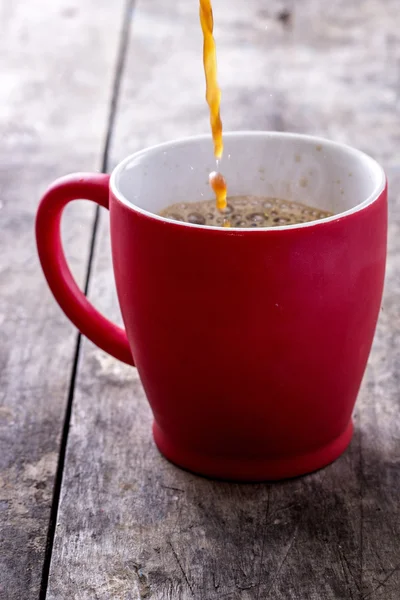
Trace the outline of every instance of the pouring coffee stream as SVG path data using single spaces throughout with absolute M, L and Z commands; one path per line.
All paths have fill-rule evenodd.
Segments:
M 214 154 L 217 160 L 217 164 L 223 153 L 222 121 L 220 115 L 220 106 L 221 92 L 217 80 L 217 70 L 216 47 L 213 35 L 213 13 L 210 0 L 200 0 L 200 19 L 203 35 L 203 60 L 206 83 L 206 99 L 209 106 L 210 114 L 210 122 L 214 146 Z M 227 188 L 225 180 L 221 173 L 214 171 L 209 175 L 209 181 L 216 197 L 216 202 L 218 210 L 223 211 L 227 205 Z

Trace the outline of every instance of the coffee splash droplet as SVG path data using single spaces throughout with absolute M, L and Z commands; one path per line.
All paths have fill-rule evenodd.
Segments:
M 218 172 L 214 171 L 209 174 L 209 182 L 214 192 L 216 197 L 217 209 L 221 211 L 226 208 L 227 204 L 226 197 L 227 199 L 227 189 L 226 182 L 222 174 Z

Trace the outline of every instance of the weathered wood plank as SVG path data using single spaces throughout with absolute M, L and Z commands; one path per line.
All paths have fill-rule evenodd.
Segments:
M 124 1 L 109 2 L 64 0 L 55 3 L 50 0 L 0 0 L 0 81 L 0 430 L 0 599 L 5 600 L 38 599 L 58 454 L 77 338 L 76 332 L 55 304 L 41 274 L 35 246 L 33 220 L 40 195 L 54 178 L 69 171 L 100 168 L 101 164 Z M 93 218 L 93 207 L 78 206 L 68 212 L 64 230 L 71 264 L 81 285 L 85 278 Z
M 272 485 L 241 485 L 208 481 L 182 471 L 167 463 L 157 452 L 151 438 L 151 416 L 136 371 L 116 362 L 85 341 L 80 365 L 49 590 L 49 600 L 77 599 L 92 600 L 153 598 L 159 600 L 278 600 L 397 599 L 400 585 L 400 510 L 397 500 L 400 489 L 399 407 L 400 321 L 400 177 L 397 67 L 400 49 L 396 1 L 362 2 L 304 0 L 295 4 L 291 17 L 282 16 L 289 4 L 233 0 L 228 4 L 215 1 L 215 15 L 221 85 L 223 93 L 222 115 L 226 128 L 271 128 L 318 133 L 359 146 L 382 161 L 390 177 L 391 193 L 389 258 L 385 299 L 376 339 L 355 416 L 356 433 L 349 451 L 331 467 L 305 478 Z M 141 0 L 137 9 L 113 148 L 113 163 L 140 146 L 208 129 L 201 61 L 201 44 L 196 4 L 181 0 L 167 6 L 162 0 Z M 90 296 L 109 316 L 118 317 L 111 270 L 107 217 L 103 215 Z

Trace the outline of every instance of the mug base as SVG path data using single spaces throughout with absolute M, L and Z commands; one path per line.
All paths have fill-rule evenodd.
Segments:
M 153 428 L 153 434 L 155 442 L 160 452 L 171 462 L 180 467 L 193 473 L 211 478 L 225 480 L 247 482 L 271 481 L 291 478 L 307 474 L 322 468 L 336 460 L 347 448 L 352 438 L 354 424 L 350 421 L 344 432 L 328 444 L 309 453 L 303 455 L 273 459 L 245 459 L 217 457 L 208 456 L 190 451 L 186 448 L 179 447 L 168 439 L 154 421 Z

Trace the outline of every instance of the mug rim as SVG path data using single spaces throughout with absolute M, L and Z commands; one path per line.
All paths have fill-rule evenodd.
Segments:
M 387 179 L 383 168 L 376 160 L 366 153 L 349 145 L 318 136 L 297 133 L 254 130 L 245 130 L 243 131 L 232 131 L 224 132 L 224 138 L 239 138 L 260 137 L 296 139 L 327 146 L 345 151 L 356 156 L 361 159 L 370 161 L 380 173 L 381 179 L 372 192 L 366 199 L 348 210 L 314 221 L 269 227 L 250 227 L 246 228 L 232 227 L 228 228 L 190 223 L 172 220 L 142 208 L 129 201 L 118 188 L 117 179 L 131 161 L 153 152 L 160 150 L 164 151 L 169 148 L 173 148 L 191 142 L 195 143 L 206 140 L 212 140 L 211 133 L 183 137 L 153 145 L 130 154 L 117 164 L 111 173 L 109 187 L 114 197 L 128 208 L 149 218 L 175 226 L 193 228 L 210 232 L 222 231 L 226 234 L 243 234 L 253 232 L 278 231 L 316 227 L 348 217 L 364 210 L 377 201 L 387 186 Z

